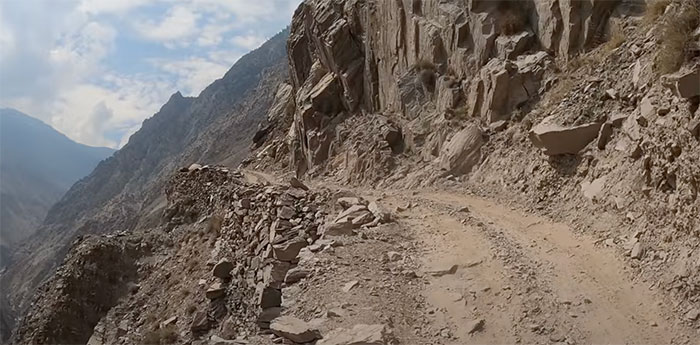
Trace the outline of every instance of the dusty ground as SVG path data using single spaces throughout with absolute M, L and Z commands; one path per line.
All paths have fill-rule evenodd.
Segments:
M 285 291 L 285 299 L 289 301 L 287 312 L 317 324 L 322 332 L 338 327 L 347 328 L 359 323 L 384 323 L 390 325 L 401 344 L 672 344 L 697 343 L 697 332 L 675 317 L 663 294 L 635 281 L 617 251 L 600 245 L 599 239 L 584 236 L 565 225 L 475 196 L 464 191 L 410 190 L 353 190 L 356 194 L 378 202 L 391 211 L 397 222 L 393 224 L 362 230 L 358 236 L 338 238 L 340 246 L 314 255 L 311 268 L 316 270 L 312 277 Z M 399 252 L 398 260 L 389 261 L 387 252 Z M 348 292 L 342 290 L 351 281 L 359 283 Z M 484 321 L 482 328 L 473 332 L 473 325 L 480 320 Z M 260 178 L 271 179 L 267 175 L 255 174 Z

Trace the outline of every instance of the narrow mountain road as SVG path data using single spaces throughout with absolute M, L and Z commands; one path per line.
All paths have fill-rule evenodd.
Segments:
M 664 318 L 668 313 L 660 298 L 644 286 L 633 283 L 625 271 L 623 264 L 613 251 L 595 247 L 594 240 L 574 234 L 568 226 L 536 216 L 528 215 L 477 197 L 451 192 L 401 192 L 385 191 L 383 202 L 395 207 L 410 204 L 409 208 L 399 214 L 399 222 L 405 225 L 424 249 L 422 260 L 429 283 L 424 292 L 427 301 L 438 309 L 432 320 L 438 330 L 441 325 L 449 327 L 450 337 L 444 344 L 560 343 L 577 344 L 655 344 L 683 343 L 692 338 L 691 331 Z
M 695 332 L 677 322 L 660 294 L 632 281 L 626 265 L 614 250 L 594 246 L 595 239 L 576 233 L 567 225 L 558 223 L 458 191 L 351 189 L 354 193 L 379 203 L 392 212 L 405 237 L 411 239 L 413 251 L 404 254 L 420 264 L 421 290 L 409 290 L 414 296 L 406 296 L 406 300 L 425 300 L 425 307 L 407 318 L 428 322 L 420 328 L 430 330 L 428 336 L 437 344 L 679 344 L 694 343 Z M 250 179 L 273 183 L 281 181 L 265 173 L 249 172 Z M 311 186 L 348 190 L 346 186 L 334 185 L 316 180 Z M 366 307 L 380 314 L 387 306 L 375 303 Z M 372 252 L 373 248 L 359 243 L 356 252 Z M 371 275 L 367 268 L 360 269 L 358 264 L 357 275 Z M 343 258 L 342 264 L 351 268 L 357 264 Z

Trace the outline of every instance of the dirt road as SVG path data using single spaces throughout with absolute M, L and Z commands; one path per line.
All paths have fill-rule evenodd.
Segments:
M 399 222 L 405 225 L 424 249 L 421 259 L 430 281 L 423 293 L 429 303 L 438 309 L 431 322 L 449 326 L 452 336 L 445 344 L 559 343 L 580 344 L 663 344 L 693 342 L 693 332 L 667 319 L 668 311 L 655 293 L 631 281 L 619 257 L 611 250 L 594 246 L 594 240 L 577 235 L 566 225 L 551 222 L 543 218 L 522 213 L 464 193 L 434 192 L 388 192 L 383 201 L 393 208 L 410 202 L 412 207 L 400 213 Z M 454 265 L 458 267 L 455 273 L 434 277 L 429 272 L 448 269 Z M 484 320 L 483 329 L 474 331 L 472 326 L 479 320 Z
M 292 297 L 301 303 L 296 307 L 302 311 L 306 302 L 318 308 L 334 306 L 340 298 L 357 310 L 367 310 L 378 317 L 367 319 L 367 313 L 350 313 L 345 320 L 335 322 L 333 326 L 349 326 L 360 321 L 368 323 L 389 319 L 394 321 L 400 343 L 468 344 L 696 344 L 696 332 L 677 321 L 659 293 L 633 281 L 621 257 L 611 249 L 594 245 L 596 240 L 576 233 L 566 225 L 520 211 L 459 191 L 412 191 L 353 189 L 358 195 L 375 200 L 393 213 L 398 224 L 365 236 L 366 240 L 348 240 L 345 246 L 326 256 L 328 262 L 339 263 L 343 269 L 317 278 Z M 363 284 L 352 294 L 336 294 L 348 280 L 347 276 L 361 280 L 382 282 Z M 404 276 L 393 274 L 403 269 L 402 265 L 417 270 L 419 284 L 406 283 Z M 403 259 L 397 264 L 387 263 L 384 257 L 387 250 L 399 250 Z M 255 178 L 275 182 L 274 177 L 255 172 Z M 382 291 L 382 286 L 394 286 L 393 290 Z M 329 187 L 325 182 L 312 185 Z M 331 186 L 341 190 L 345 186 Z

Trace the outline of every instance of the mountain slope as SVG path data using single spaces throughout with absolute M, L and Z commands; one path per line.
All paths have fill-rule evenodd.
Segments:
M 50 207 L 79 179 L 85 176 L 103 159 L 111 155 L 115 151 L 109 148 L 87 146 L 75 142 L 42 122 L 16 110 L 0 108 L 0 244 L 3 248 L 0 252 L 0 267 L 5 265 L 6 256 L 18 242 L 30 236 L 43 219 Z
M 36 235 L 12 258 L 15 263 L 2 278 L 1 286 L 14 312 L 20 314 L 26 309 L 37 286 L 50 276 L 67 252 L 74 239 L 80 235 L 130 230 L 147 225 L 161 211 L 164 204 L 163 186 L 168 177 L 181 166 L 196 162 L 238 164 L 248 153 L 247 148 L 254 133 L 271 103 L 277 86 L 286 77 L 285 50 L 287 31 L 283 31 L 254 51 L 241 58 L 222 78 L 212 83 L 197 97 L 184 97 L 178 92 L 152 117 L 144 121 L 141 129 L 132 136 L 127 144 L 112 157 L 98 165 L 91 175 L 74 185 L 50 211 Z M 14 315 L 5 314 L 2 321 L 12 324 Z

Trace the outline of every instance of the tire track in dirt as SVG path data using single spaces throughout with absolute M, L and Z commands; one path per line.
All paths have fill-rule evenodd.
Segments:
M 633 283 L 628 277 L 623 264 L 612 251 L 594 247 L 592 240 L 577 237 L 567 225 L 552 222 L 540 217 L 523 214 L 482 199 L 462 194 L 442 192 L 400 193 L 389 192 L 385 201 L 395 206 L 411 202 L 416 206 L 402 213 L 400 221 L 406 224 L 425 247 L 424 260 L 427 271 L 456 264 L 461 266 L 456 274 L 429 278 L 430 284 L 425 293 L 428 301 L 436 307 L 433 319 L 437 329 L 443 324 L 450 331 L 443 335 L 445 344 L 488 343 L 564 343 L 653 344 L 690 342 L 692 331 L 662 317 L 668 313 L 655 294 Z M 485 329 L 470 336 L 468 326 L 470 320 L 486 319 Z M 468 207 L 472 212 L 456 212 L 463 207 Z

